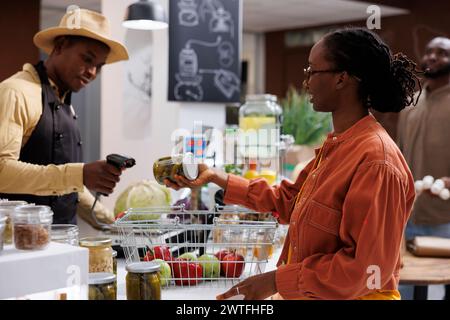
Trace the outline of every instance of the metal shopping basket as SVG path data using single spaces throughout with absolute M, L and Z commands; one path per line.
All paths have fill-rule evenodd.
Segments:
M 165 252 L 164 257 L 170 269 L 170 275 L 161 274 L 163 287 L 220 284 L 228 284 L 240 281 L 249 276 L 264 272 L 265 267 L 273 252 L 275 234 L 278 224 L 271 214 L 252 211 L 238 206 L 218 206 L 212 210 L 187 210 L 183 206 L 134 208 L 128 210 L 124 216 L 115 222 L 121 236 L 121 243 L 125 256 L 127 264 L 155 258 L 157 252 Z M 213 256 L 221 256 L 222 260 L 216 260 Z M 232 254 L 223 260 L 225 253 Z M 189 261 L 176 259 L 187 257 Z M 166 256 L 168 250 L 170 258 Z

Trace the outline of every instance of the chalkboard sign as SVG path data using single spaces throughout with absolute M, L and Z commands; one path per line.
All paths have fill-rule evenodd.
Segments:
M 226 102 L 239 102 L 240 96 L 240 58 L 241 28 L 241 0 L 170 0 L 169 7 L 170 14 L 169 21 L 169 101 Z

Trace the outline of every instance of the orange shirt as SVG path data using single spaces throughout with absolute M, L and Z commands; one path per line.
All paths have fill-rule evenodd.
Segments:
M 247 180 L 237 176 L 229 175 L 224 202 L 242 205 L 258 211 L 279 212 L 279 223 L 289 224 L 289 231 L 281 254 L 276 273 L 276 284 L 279 294 L 285 299 L 311 298 L 316 299 L 354 299 L 380 291 L 397 289 L 399 278 L 401 240 L 405 226 L 411 211 L 415 195 L 413 178 L 401 153 L 387 133 L 372 115 L 368 115 L 341 134 L 329 134 L 322 148 L 322 158 L 319 166 L 313 170 L 314 159 L 307 165 L 294 183 L 284 180 L 279 186 L 271 187 L 263 179 Z M 287 264 L 289 246 L 291 250 L 290 264 Z M 303 185 L 301 197 L 296 202 L 296 197 Z M 380 286 L 374 288 L 378 282 L 373 280 L 378 278 Z

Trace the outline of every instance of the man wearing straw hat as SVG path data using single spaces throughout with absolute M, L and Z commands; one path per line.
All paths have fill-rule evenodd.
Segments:
M 33 37 L 34 44 L 49 55 L 49 58 L 34 65 L 28 63 L 23 66 L 23 70 L 0 83 L 0 197 L 12 200 L 24 200 L 30 203 L 49 205 L 54 213 L 54 223 L 76 223 L 77 208 L 82 217 L 92 223 L 87 216 L 83 216 L 83 212 L 88 212 L 93 202 L 93 197 L 87 189 L 105 194 L 111 194 L 122 172 L 105 161 L 98 161 L 82 164 L 82 143 L 74 109 L 71 103 L 71 92 L 78 92 L 96 78 L 103 65 L 129 59 L 126 48 L 120 43 L 111 39 L 109 35 L 109 23 L 106 17 L 96 12 L 77 8 L 64 15 L 58 27 L 53 27 L 39 32 Z M 111 211 L 100 205 L 96 211 L 96 217 L 105 222 L 112 222 L 114 217 Z

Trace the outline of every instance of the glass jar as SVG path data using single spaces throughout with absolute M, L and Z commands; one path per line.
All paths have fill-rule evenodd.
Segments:
M 113 250 L 112 252 L 113 266 L 113 272 L 116 276 L 117 274 L 117 251 Z
M 8 218 L 8 217 L 0 212 L 0 251 L 4 250 L 3 249 L 3 245 L 4 239 L 3 241 L 3 236 L 6 226 L 6 222 Z
M 270 185 L 275 183 L 279 169 L 280 128 L 282 119 L 282 108 L 278 105 L 276 96 L 267 94 L 261 95 L 250 95 L 246 96 L 246 102 L 241 107 L 239 111 L 239 126 L 241 133 L 238 144 L 239 146 L 239 156 L 244 159 L 244 163 L 249 163 L 251 159 L 258 159 L 259 176 L 266 179 Z
M 7 216 L 5 229 L 3 235 L 3 239 L 5 244 L 12 244 L 13 237 L 12 216 L 12 212 L 13 214 L 15 208 L 19 206 L 25 205 L 28 203 L 24 201 L 16 201 L 0 200 L 0 212 Z
M 53 212 L 50 207 L 42 205 L 23 205 L 15 208 L 12 219 L 13 221 L 13 236 L 16 249 L 23 250 L 38 250 L 46 248 L 50 241 L 50 227 L 52 223 Z
M 79 244 L 82 247 L 89 248 L 89 273 L 95 273 L 102 272 L 113 273 L 112 245 L 112 241 L 110 238 L 102 237 L 88 237 L 80 239 Z
M 159 275 L 160 266 L 157 262 L 153 262 L 139 262 L 128 264 L 126 267 L 127 272 L 126 279 L 126 290 L 127 300 L 161 300 L 161 287 Z
M 90 300 L 117 300 L 117 292 L 115 282 L 116 284 L 116 275 L 109 273 L 100 272 L 98 273 L 89 273 L 88 278 L 89 292 L 88 296 Z
M 78 226 L 70 224 L 53 224 L 51 227 L 51 241 L 57 242 L 60 243 L 69 244 L 74 246 L 78 246 L 78 240 L 79 230 Z
M 153 171 L 156 181 L 160 184 L 164 185 L 164 179 L 168 179 L 176 183 L 174 176 L 176 174 L 184 177 L 190 180 L 195 180 L 198 175 L 198 165 L 195 160 L 193 153 L 188 152 L 184 154 L 178 154 L 171 157 L 167 157 L 161 158 L 156 161 L 153 166 Z

